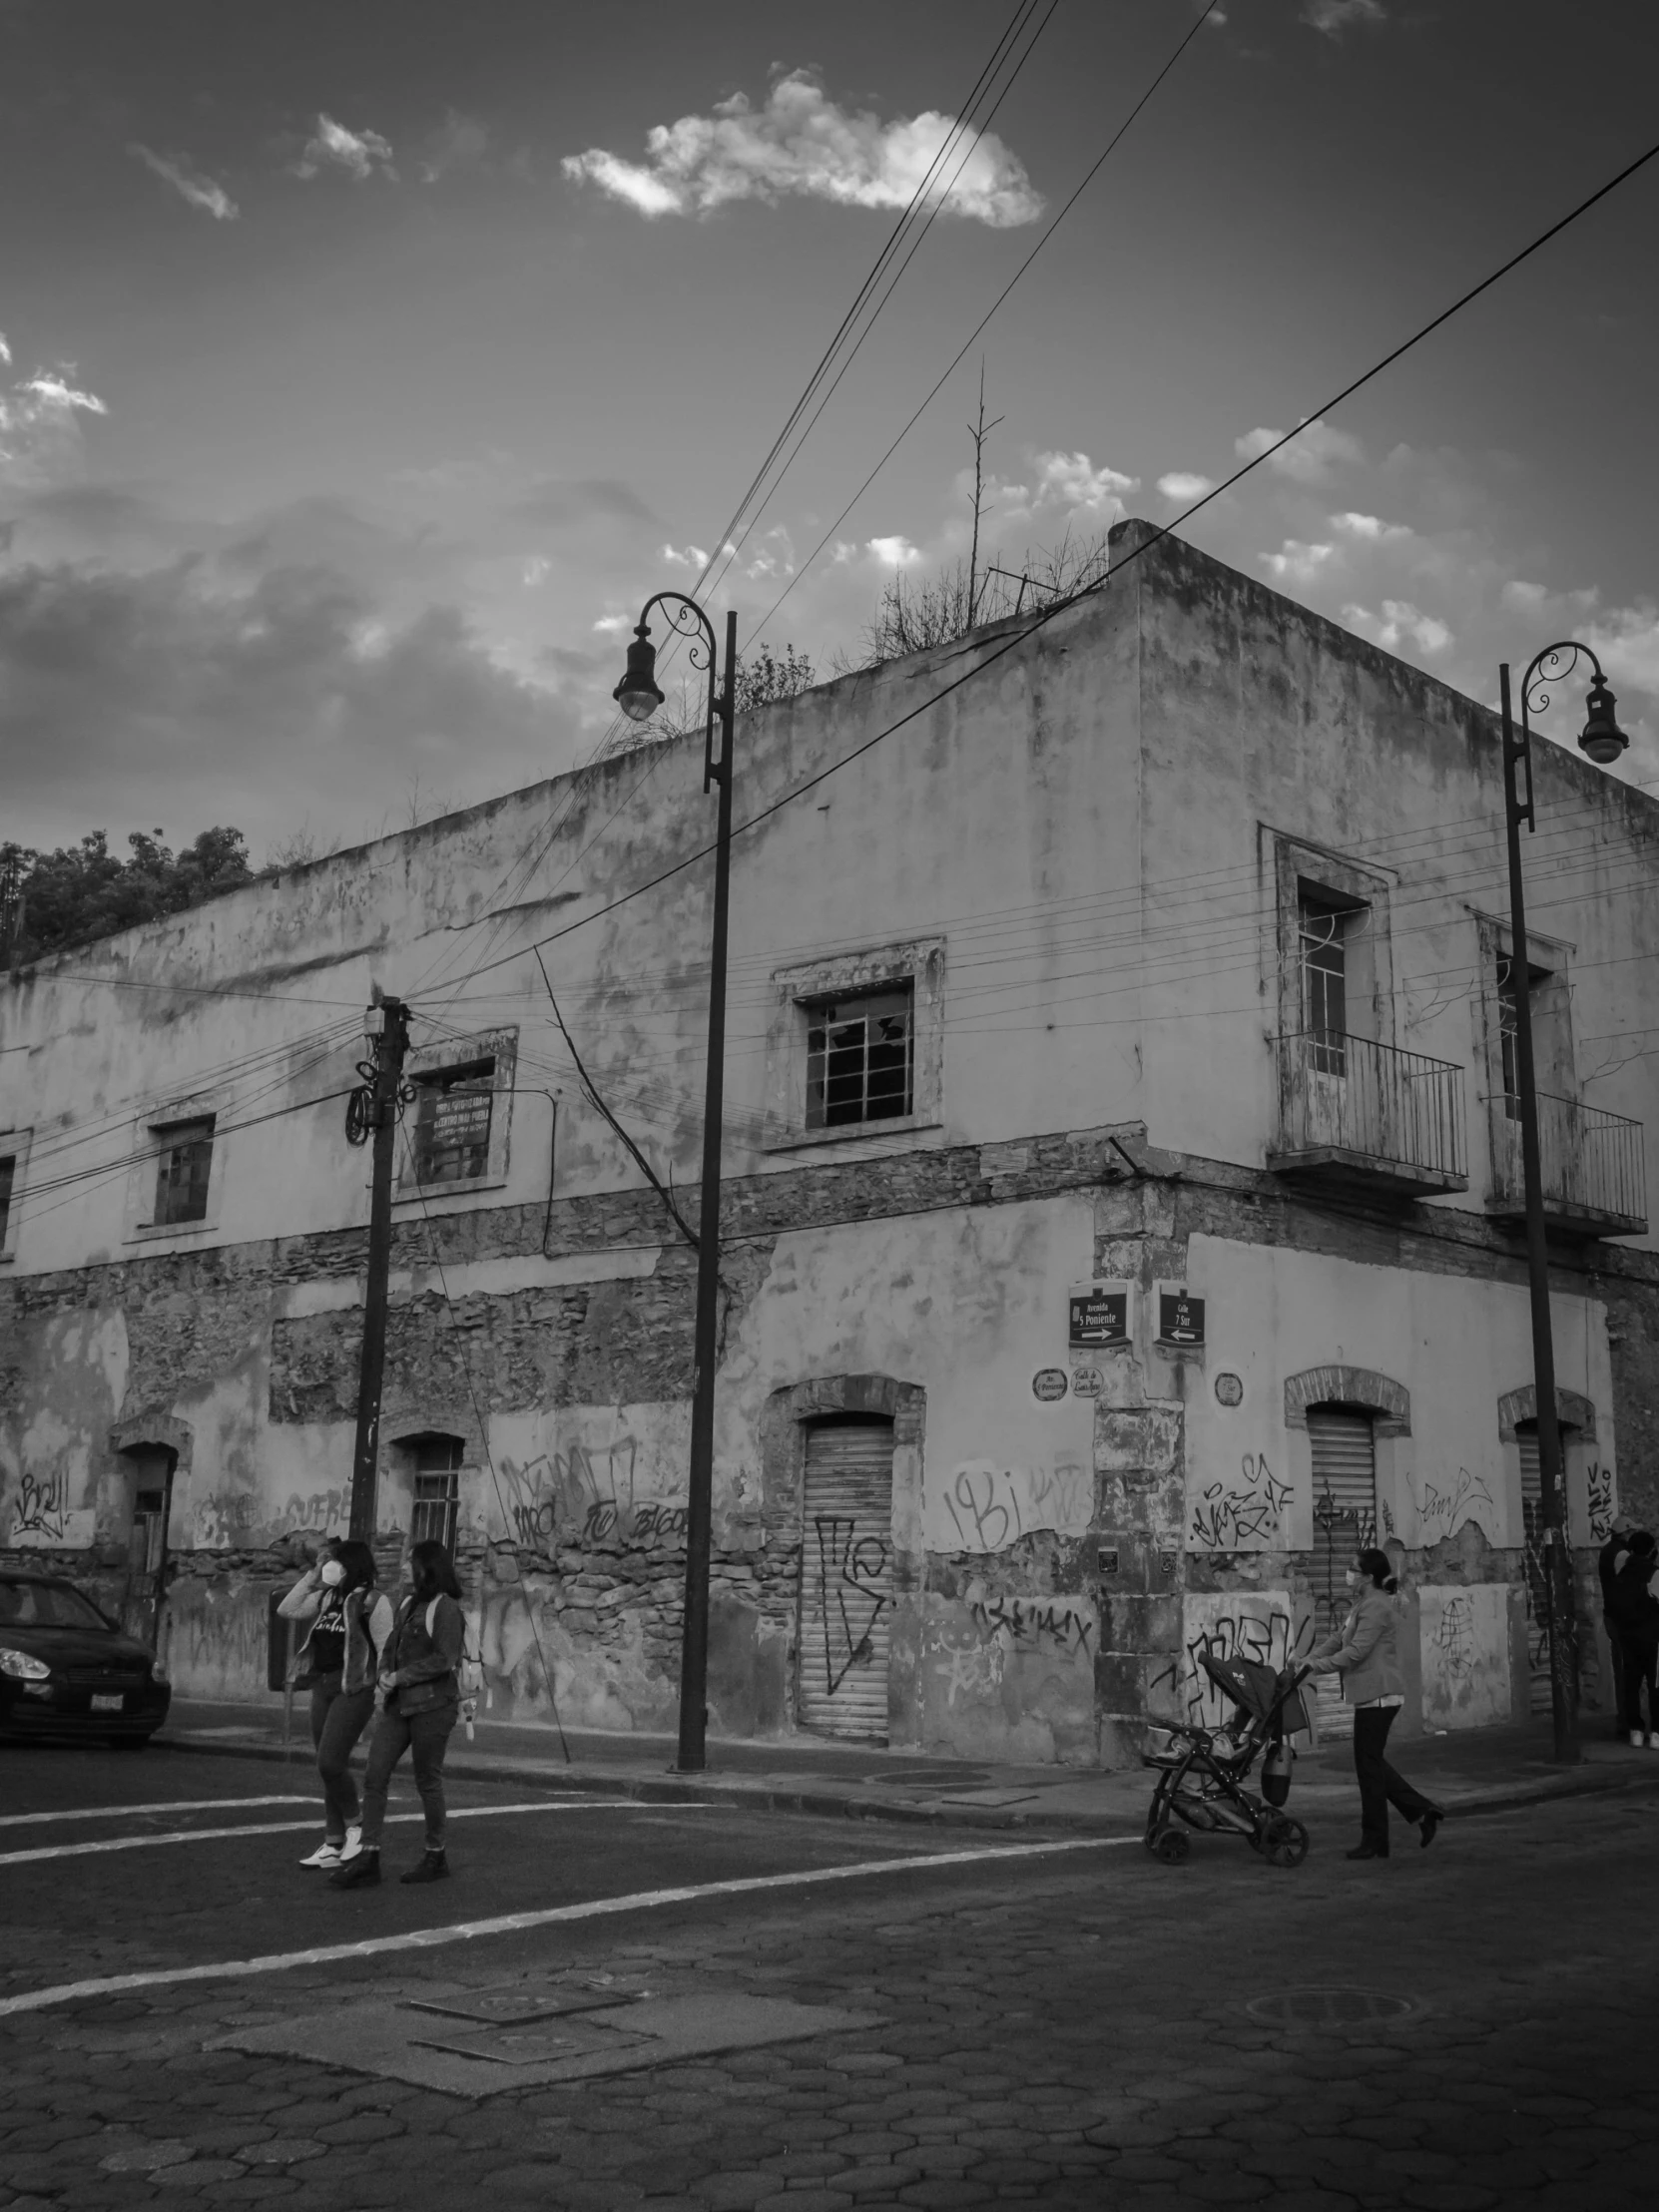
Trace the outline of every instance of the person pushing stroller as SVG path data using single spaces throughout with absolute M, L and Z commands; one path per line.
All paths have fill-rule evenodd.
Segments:
M 1341 1674 L 1345 1699 L 1354 1707 L 1354 1756 L 1362 1803 L 1362 1840 L 1347 1856 L 1351 1861 L 1389 1857 L 1389 1804 L 1419 1830 L 1420 1847 L 1427 1848 L 1445 1814 L 1420 1794 L 1385 1761 L 1387 1734 L 1403 1701 L 1403 1679 L 1398 1654 L 1398 1582 L 1386 1553 L 1376 1547 L 1363 1551 L 1345 1577 L 1354 1598 L 1343 1628 L 1310 1651 L 1308 1662 L 1315 1672 Z

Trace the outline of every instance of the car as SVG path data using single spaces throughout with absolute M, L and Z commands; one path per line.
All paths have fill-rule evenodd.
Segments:
M 0 1568 L 0 1737 L 96 1737 L 123 1747 L 142 1747 L 165 1721 L 172 1696 L 166 1673 L 146 1644 L 125 1633 L 71 1582 L 56 1575 Z

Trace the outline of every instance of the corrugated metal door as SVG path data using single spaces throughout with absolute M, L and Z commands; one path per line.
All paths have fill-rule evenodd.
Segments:
M 1339 1629 L 1346 1618 L 1351 1596 L 1343 1577 L 1359 1551 L 1375 1543 L 1377 1524 L 1375 1437 L 1372 1415 L 1330 1407 L 1315 1407 L 1307 1413 L 1313 1463 L 1314 1568 L 1316 1626 L 1321 1639 Z M 1316 1677 L 1321 1735 L 1352 1733 L 1352 1708 L 1343 1701 L 1339 1676 Z
M 855 1419 L 816 1423 L 807 1431 L 798 1677 L 800 1719 L 805 1726 L 835 1736 L 885 1740 L 890 1619 L 892 1610 L 891 1543 L 893 1424 L 889 1419 Z
M 1552 1702 L 1548 1642 L 1548 1590 L 1544 1554 L 1540 1447 L 1535 1423 L 1519 1423 L 1515 1431 L 1519 1454 L 1527 1600 L 1527 1635 L 1529 1670 L 1529 1709 L 1534 1715 L 1550 1713 Z

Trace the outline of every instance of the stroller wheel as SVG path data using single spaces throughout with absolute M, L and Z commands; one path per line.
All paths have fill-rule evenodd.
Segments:
M 1274 1818 L 1265 1833 L 1262 1846 L 1263 1855 L 1272 1866 L 1290 1869 L 1301 1865 L 1307 1856 L 1310 1842 L 1307 1830 L 1299 1820 L 1281 1815 Z
M 1156 1840 L 1152 1847 L 1154 1855 L 1162 1864 L 1174 1866 L 1184 1863 L 1190 1855 L 1190 1840 L 1185 1833 L 1174 1829 L 1164 1831 Z

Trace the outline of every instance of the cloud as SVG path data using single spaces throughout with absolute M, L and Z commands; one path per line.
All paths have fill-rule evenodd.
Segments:
M 1337 549 L 1330 543 L 1312 543 L 1287 538 L 1280 552 L 1262 556 L 1264 564 L 1279 581 L 1305 587 L 1310 586 L 1337 553 Z
M 682 549 L 666 543 L 661 549 L 660 558 L 668 565 L 682 568 L 699 573 L 708 565 L 709 556 L 705 550 L 691 543 Z
M 1361 512 L 1350 511 L 1329 517 L 1333 528 L 1352 538 L 1375 545 L 1402 545 L 1416 535 L 1408 526 L 1384 523 L 1381 518 Z
M 922 558 L 921 550 L 900 534 L 890 536 L 874 537 L 867 541 L 867 550 L 881 565 L 896 570 L 912 566 Z
M 1302 12 L 1302 21 L 1333 39 L 1340 39 L 1351 27 L 1380 25 L 1387 19 L 1382 0 L 1306 0 Z
M 204 174 L 192 171 L 183 164 L 161 156 L 143 144 L 134 142 L 128 150 L 156 174 L 172 186 L 191 205 L 219 221 L 236 221 L 240 214 L 238 206 L 221 186 Z
M 152 822 L 161 792 L 192 793 L 202 821 L 233 821 L 256 836 L 285 826 L 297 791 L 312 807 L 376 817 L 413 772 L 484 792 L 550 772 L 567 752 L 574 720 L 563 700 L 498 665 L 454 606 L 428 605 L 395 621 L 366 591 L 324 568 L 277 568 L 248 583 L 198 555 L 136 573 L 93 564 L 20 565 L 0 572 L 0 691 L 6 698 L 8 772 L 30 796 L 32 812 L 73 830 L 95 796 L 98 813 Z
M 1384 650 L 1394 654 L 1407 644 L 1428 657 L 1442 653 L 1452 642 L 1452 633 L 1444 622 L 1422 613 L 1410 602 L 1384 598 L 1380 616 L 1353 602 L 1343 607 L 1342 620 L 1351 628 L 1372 639 Z
M 1334 469 L 1341 465 L 1359 465 L 1365 461 L 1364 449 L 1356 438 L 1333 428 L 1320 417 L 1301 426 L 1290 442 L 1273 454 L 1268 466 L 1275 472 L 1303 485 L 1322 486 L 1330 481 Z M 1286 433 L 1272 428 L 1259 427 L 1235 441 L 1235 450 L 1241 461 L 1255 460 L 1273 448 Z
M 43 489 L 79 468 L 84 450 L 79 416 L 108 414 L 104 400 L 75 383 L 76 364 L 65 362 L 0 388 L 0 487 L 26 491 Z
M 1630 686 L 1659 698 L 1659 607 L 1650 604 L 1639 607 L 1612 611 L 1589 626 L 1587 641 L 1599 655 L 1610 677 L 1618 684 Z
M 549 479 L 542 480 L 509 505 L 507 512 L 512 518 L 546 527 L 576 526 L 601 518 L 649 523 L 655 520 L 650 508 L 630 486 L 618 479 Z
M 1156 488 L 1165 499 L 1183 505 L 1204 497 L 1214 488 L 1213 479 L 1201 474 L 1183 471 L 1172 471 L 1158 478 Z
M 704 215 L 728 203 L 754 199 L 773 204 L 790 195 L 868 209 L 901 210 L 908 206 L 955 126 L 954 119 L 934 111 L 884 124 L 871 112 L 849 113 L 830 101 L 812 74 L 800 69 L 778 77 L 759 111 L 742 92 L 717 105 L 710 117 L 690 115 L 648 131 L 645 162 L 635 163 L 599 148 L 563 159 L 565 177 L 590 184 L 646 217 Z M 937 187 L 955 179 L 941 210 L 1000 230 L 1036 221 L 1044 206 L 1018 159 L 992 134 L 969 135 L 965 161 L 956 150 L 946 160 Z
M 3 332 L 0 332 L 0 365 L 9 365 L 12 361 L 12 352 Z
M 419 164 L 419 173 L 423 182 L 430 184 L 457 170 L 476 169 L 485 162 L 490 146 L 490 131 L 481 120 L 449 108 L 442 123 L 425 141 Z
M 319 112 L 316 130 L 294 167 L 294 174 L 305 180 L 317 178 L 328 165 L 342 168 L 359 183 L 367 181 L 377 168 L 386 178 L 396 180 L 391 146 L 383 137 L 369 129 L 356 134 Z

